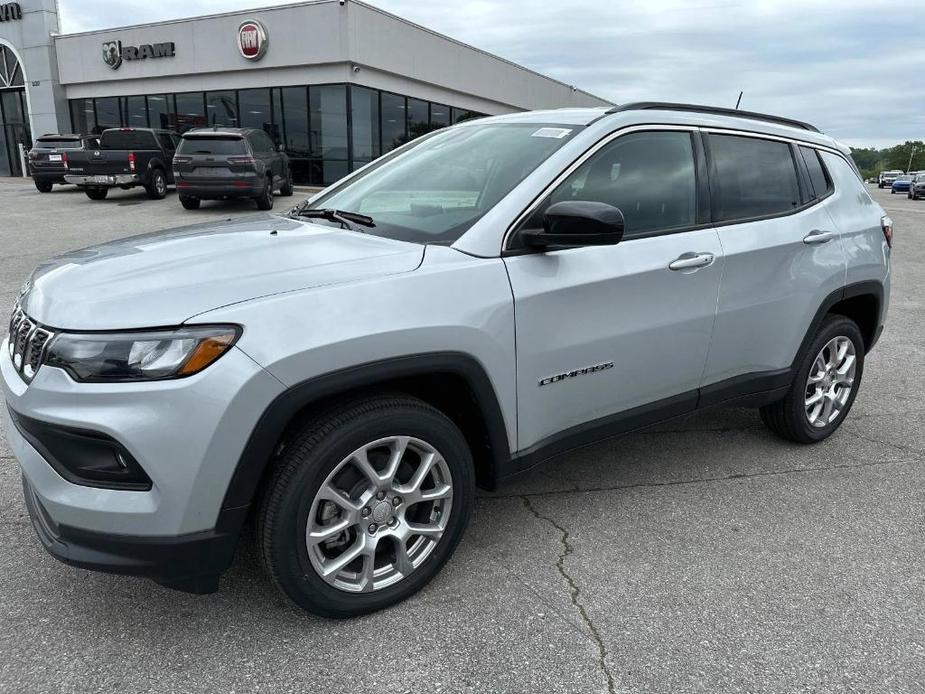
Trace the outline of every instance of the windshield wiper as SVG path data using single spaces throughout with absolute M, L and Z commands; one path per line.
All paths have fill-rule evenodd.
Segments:
M 327 208 L 315 208 L 307 209 L 300 206 L 295 208 L 291 211 L 290 216 L 295 217 L 318 218 L 339 223 L 346 228 L 355 231 L 364 231 L 356 226 L 359 225 L 366 227 L 375 227 L 375 223 L 372 217 L 358 213 Z

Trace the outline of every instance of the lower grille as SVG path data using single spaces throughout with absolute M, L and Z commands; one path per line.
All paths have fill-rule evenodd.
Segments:
M 40 367 L 44 358 L 45 350 L 53 335 L 51 331 L 47 330 L 28 318 L 18 304 L 13 313 L 9 326 L 9 351 L 14 367 L 20 375 L 27 383 L 31 381 Z

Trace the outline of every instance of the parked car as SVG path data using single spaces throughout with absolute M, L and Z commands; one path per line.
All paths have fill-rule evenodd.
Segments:
M 152 199 L 163 199 L 173 181 L 171 162 L 180 136 L 169 130 L 142 128 L 113 128 L 102 131 L 98 148 L 94 150 L 78 151 L 68 157 L 68 173 L 64 179 L 81 187 L 91 200 L 101 200 L 107 197 L 109 189 L 116 187 L 128 189 L 138 186 L 144 187 L 148 197 Z
M 900 176 L 904 174 L 904 172 L 900 170 L 883 171 L 879 176 L 878 188 L 890 187 L 894 181 Z
M 916 200 L 921 197 L 925 197 L 925 172 L 916 174 L 909 188 L 907 196 L 910 199 Z
M 914 177 L 911 175 L 905 174 L 896 178 L 891 185 L 891 194 L 894 194 L 898 192 L 908 192 L 910 189 L 912 181 Z
M 93 136 L 74 134 L 45 134 L 36 139 L 28 154 L 29 168 L 31 176 L 38 191 L 44 193 L 51 192 L 54 184 L 62 184 L 66 182 L 64 177 L 67 172 L 68 155 L 80 150 L 94 149 L 98 147 L 98 139 Z
M 181 203 L 185 209 L 198 209 L 202 199 L 213 199 L 245 197 L 254 199 L 259 210 L 270 210 L 273 206 L 273 193 L 278 190 L 281 196 L 292 196 L 293 185 L 288 156 L 275 145 L 266 132 L 260 129 L 211 128 L 192 130 L 184 134 L 173 160 L 173 173 Z
M 521 113 L 466 122 L 419 137 L 280 216 L 266 215 L 130 237 L 66 255 L 39 266 L 21 292 L 0 357 L 7 439 L 22 468 L 27 507 L 41 543 L 58 559 L 85 568 L 148 576 L 174 589 L 213 592 L 232 558 L 244 520 L 254 519 L 260 558 L 275 584 L 303 609 L 333 617 L 355 616 L 391 605 L 421 589 L 445 564 L 464 533 L 477 487 L 493 488 L 555 455 L 699 409 L 728 405 L 758 407 L 765 424 L 781 438 L 806 445 L 826 439 L 843 423 L 860 388 L 866 357 L 882 332 L 889 298 L 892 221 L 866 191 L 846 148 L 803 122 L 712 107 L 645 103 L 617 107 Z

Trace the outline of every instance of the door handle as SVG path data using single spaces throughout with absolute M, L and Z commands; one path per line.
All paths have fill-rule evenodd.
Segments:
M 710 265 L 714 260 L 714 255 L 710 253 L 699 253 L 689 252 L 683 254 L 669 264 L 668 268 L 673 271 L 679 271 L 693 269 L 697 269 Z
M 809 245 L 826 243 L 830 241 L 834 238 L 833 232 L 829 231 L 813 230 L 803 238 L 803 242 Z

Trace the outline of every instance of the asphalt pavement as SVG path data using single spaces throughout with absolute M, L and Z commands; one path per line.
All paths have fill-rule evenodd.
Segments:
M 392 609 L 351 621 L 329 621 L 304 614 L 276 592 L 259 568 L 252 540 L 246 537 L 217 594 L 193 597 L 145 581 L 68 568 L 45 554 L 34 535 L 23 503 L 18 466 L 0 436 L 0 692 L 416 692 L 916 692 L 925 688 L 925 258 L 925 203 L 871 189 L 895 222 L 893 294 L 886 331 L 866 363 L 862 388 L 846 423 L 834 437 L 810 448 L 782 442 L 766 432 L 754 410 L 712 411 L 561 457 L 521 481 L 479 498 L 471 526 L 450 564 L 422 593 Z M 0 311 L 7 311 L 34 264 L 54 254 L 129 234 L 256 213 L 248 203 L 206 203 L 200 211 L 184 211 L 172 192 L 165 201 L 149 201 L 138 191 L 116 191 L 102 204 L 64 187 L 42 196 L 28 182 L 0 178 Z

